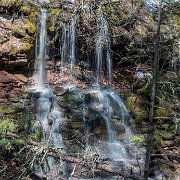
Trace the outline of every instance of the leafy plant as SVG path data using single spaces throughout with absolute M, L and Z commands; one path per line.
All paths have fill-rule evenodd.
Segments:
M 15 131 L 17 126 L 9 119 L 4 119 L 4 120 L 0 122 L 0 136 L 5 137 L 8 132 L 14 132 Z
M 137 135 L 133 134 L 133 136 L 132 134 L 130 138 L 133 143 L 137 146 L 142 146 L 144 144 L 145 140 L 145 139 L 144 135 Z

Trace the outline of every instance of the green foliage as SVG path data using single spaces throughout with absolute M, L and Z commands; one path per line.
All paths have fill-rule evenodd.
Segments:
M 14 147 L 12 146 L 20 146 L 25 144 L 25 141 L 22 139 L 14 139 L 6 138 L 2 138 L 0 141 L 0 147 L 5 150 L 10 150 Z
M 30 139 L 36 141 L 41 141 L 41 140 L 43 136 L 43 134 L 42 130 L 38 129 L 40 130 L 36 130 L 33 134 L 32 132 L 28 137 Z
M 133 143 L 137 146 L 142 146 L 144 144 L 145 140 L 145 139 L 144 135 L 138 135 L 132 134 L 130 138 Z
M 6 119 L 0 122 L 0 136 L 5 137 L 3 136 L 7 136 L 5 135 L 9 132 L 14 132 L 15 131 L 17 126 L 10 120 L 8 119 Z
M 142 93 L 145 94 L 145 95 L 150 93 L 151 88 L 151 84 L 148 82 L 146 83 L 145 84 L 142 88 L 141 88 L 137 90 L 138 93 Z
M 154 144 L 157 145 L 162 145 L 163 141 L 163 139 L 161 135 L 156 132 L 154 135 L 153 140 Z
M 12 139 L 8 137 L 8 133 L 10 133 L 15 132 L 17 127 L 12 120 L 8 119 L 5 119 L 1 121 L 0 124 L 0 147 L 3 149 L 7 150 L 11 150 L 14 144 L 17 144 L 18 145 L 22 143 L 21 141 L 16 139 Z
M 9 150 L 12 148 L 12 145 L 8 139 L 4 138 L 0 140 L 0 147 L 2 147 L 2 149 Z
M 178 122 L 177 122 L 174 124 L 168 129 L 166 130 L 170 132 L 179 134 L 180 132 L 180 121 Z

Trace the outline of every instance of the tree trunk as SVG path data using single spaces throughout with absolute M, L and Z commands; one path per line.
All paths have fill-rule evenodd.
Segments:
M 154 113 L 155 99 L 157 87 L 156 86 L 158 78 L 159 64 L 160 52 L 159 54 L 160 48 L 160 38 L 161 32 L 160 34 L 161 22 L 161 2 L 160 0 L 160 4 L 158 12 L 158 21 L 156 34 L 155 39 L 155 46 L 154 44 L 155 56 L 154 60 L 152 63 L 153 77 L 152 82 L 152 86 L 150 103 L 149 118 L 148 127 L 147 144 L 146 157 L 144 175 L 144 180 L 148 180 L 148 178 L 150 167 L 150 163 L 153 146 L 152 142 L 153 140 L 154 133 L 155 127 L 153 121 Z

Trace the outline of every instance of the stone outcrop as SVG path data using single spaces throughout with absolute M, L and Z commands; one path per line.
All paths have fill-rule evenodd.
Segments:
M 1 70 L 5 69 L 10 70 L 27 70 L 29 69 L 33 59 L 34 59 L 35 40 L 36 28 L 36 23 L 38 12 L 38 7 L 37 7 L 31 3 L 33 2 L 23 1 L 6 1 L 2 0 L 1 2 L 0 9 L 0 68 Z
M 9 73 L 5 71 L 0 71 L 0 103 L 3 102 L 8 102 L 6 101 L 10 98 L 12 99 L 16 93 L 17 93 L 21 92 L 23 87 L 24 87 L 24 83 L 25 85 L 28 81 L 27 77 L 23 76 L 25 75 L 20 74 L 16 74 L 14 75 Z

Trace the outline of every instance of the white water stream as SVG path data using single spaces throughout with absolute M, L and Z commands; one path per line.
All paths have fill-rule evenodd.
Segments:
M 127 110 L 122 100 L 115 92 L 110 89 L 103 89 L 100 85 L 104 77 L 106 76 L 110 86 L 112 79 L 112 65 L 110 51 L 110 40 L 108 27 L 108 23 L 106 18 L 102 16 L 97 18 L 97 29 L 95 46 L 96 46 L 95 52 L 96 54 L 96 67 L 95 75 L 94 79 L 96 80 L 97 87 L 93 87 L 87 92 L 90 94 L 94 94 L 96 97 L 94 103 L 95 108 L 97 112 L 105 123 L 107 132 L 108 138 L 107 142 L 109 151 L 109 156 L 114 159 L 127 159 L 128 155 L 126 151 L 125 145 L 130 144 L 130 139 L 131 131 L 127 121 L 129 121 L 129 115 Z M 40 94 L 36 100 L 37 108 L 37 118 L 41 125 L 43 132 L 43 136 L 42 140 L 45 144 L 63 152 L 64 148 L 63 140 L 60 129 L 60 126 L 64 119 L 64 117 L 59 107 L 56 102 L 56 97 L 53 95 L 52 90 L 45 88 L 45 70 L 47 51 L 46 53 L 47 35 L 46 23 L 47 19 L 47 9 L 41 9 L 41 18 L 40 24 L 39 37 L 37 41 L 37 57 L 35 57 L 39 60 L 38 67 L 38 83 L 35 92 Z M 73 69 L 76 64 L 76 29 L 77 17 L 73 16 L 69 24 L 63 24 L 62 31 L 61 50 L 61 73 L 63 77 L 65 69 L 64 64 L 70 64 L 71 70 L 72 75 L 73 73 Z M 48 157 L 46 162 L 44 162 L 41 174 L 49 179 L 57 179 L 59 175 L 63 174 L 64 176 L 65 170 L 61 168 L 66 166 L 61 162 L 58 164 L 53 157 Z M 121 124 L 125 130 L 124 136 L 122 139 L 118 139 L 116 131 L 114 125 L 114 120 L 115 116 L 121 123 Z M 84 131 L 85 141 L 87 141 L 88 127 L 86 123 L 88 110 L 86 108 L 85 103 L 83 106 L 83 111 Z M 38 169 L 36 164 L 36 171 L 40 171 Z
M 106 18 L 102 16 L 98 16 L 96 20 L 97 22 L 97 26 L 96 43 L 96 78 L 97 84 L 101 83 L 103 76 L 105 73 L 108 78 L 109 85 L 111 84 L 112 78 L 112 65 L 110 53 L 110 40 L 109 36 L 108 23 Z
M 46 61 L 47 51 L 46 45 L 47 43 L 47 30 L 46 26 L 47 14 L 47 10 L 45 9 L 41 9 L 40 24 L 39 36 L 37 37 L 36 52 L 36 62 L 38 59 L 37 75 L 38 73 L 37 80 L 37 85 L 39 89 L 44 89 L 45 70 Z
M 73 16 L 69 24 L 65 24 L 65 22 L 62 27 L 62 38 L 60 44 L 61 63 L 61 71 L 63 76 L 63 72 L 66 71 L 65 67 L 64 65 L 68 63 L 69 64 L 71 65 L 71 72 L 73 75 L 73 69 L 76 64 L 76 26 L 77 16 Z
M 46 67 L 45 69 L 47 52 L 46 50 L 47 38 L 47 30 L 46 26 L 47 20 L 47 9 L 41 9 L 40 20 L 39 36 L 37 36 L 36 53 L 36 59 L 38 60 L 37 75 L 37 85 L 32 88 L 35 95 L 35 100 L 37 116 L 37 120 L 40 125 L 43 133 L 42 138 L 42 142 L 46 144 L 46 146 L 50 146 L 50 147 L 60 151 L 63 153 L 65 148 L 63 142 L 62 136 L 60 130 L 60 126 L 64 119 L 64 117 L 59 107 L 56 102 L 56 96 L 53 95 L 52 90 L 45 87 L 45 81 Z M 42 165 L 38 165 L 38 163 L 34 163 L 35 173 L 41 177 L 45 177 L 48 179 L 58 179 L 59 175 L 65 174 L 65 165 L 62 161 L 56 162 L 55 158 L 51 157 L 52 156 L 47 156 L 44 160 Z

